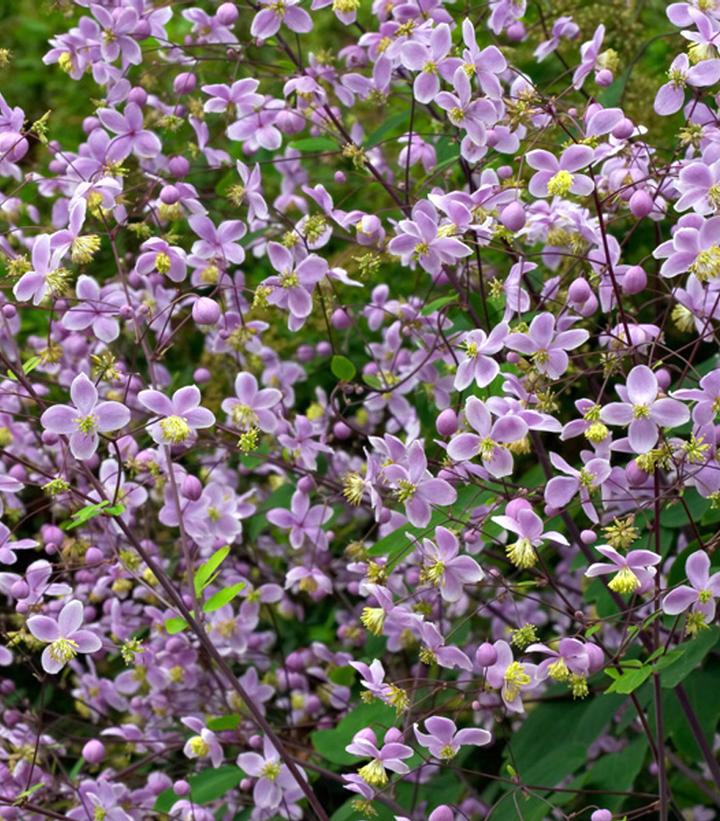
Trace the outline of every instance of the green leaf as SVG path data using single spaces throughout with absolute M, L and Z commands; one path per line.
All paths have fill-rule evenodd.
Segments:
M 637 689 L 649 678 L 653 671 L 652 666 L 646 665 L 638 668 L 628 668 L 622 674 L 617 677 L 606 691 L 606 693 L 615 693 L 627 695 L 633 692 Z
M 457 302 L 457 296 L 448 296 L 444 297 L 441 297 L 427 304 L 422 310 L 420 315 L 426 316 L 430 315 L 447 305 Z
M 310 137 L 293 141 L 289 143 L 289 147 L 305 153 L 316 152 L 339 151 L 339 147 L 336 141 L 325 137 Z
M 328 761 L 338 765 L 347 766 L 357 762 L 358 758 L 346 752 L 345 748 L 351 741 L 356 732 L 366 727 L 372 727 L 380 735 L 395 724 L 397 711 L 378 701 L 367 704 L 361 704 L 344 717 L 335 728 L 327 730 L 319 730 L 312 733 L 311 738 L 313 748 Z
M 245 582 L 240 582 L 230 587 L 225 588 L 215 593 L 203 606 L 203 611 L 207 613 L 212 612 L 219 609 L 227 604 L 231 601 L 245 588 Z
M 191 788 L 189 796 L 193 803 L 203 805 L 217 800 L 236 787 L 246 775 L 239 767 L 232 765 L 225 765 L 220 767 L 207 769 L 187 779 Z M 154 807 L 155 812 L 167 813 L 178 798 L 170 788 L 159 795 Z
M 346 357 L 339 355 L 333 355 L 331 362 L 331 371 L 339 380 L 347 382 L 351 381 L 354 377 L 357 371 L 355 365 Z
M 399 126 L 404 126 L 404 132 L 409 124 L 409 114 L 405 111 L 385 120 L 382 125 L 375 130 L 366 140 L 363 146 L 366 150 L 380 143 L 386 135 Z
M 720 638 L 720 628 L 712 627 L 701 631 L 694 639 L 680 645 L 677 649 L 684 649 L 680 657 L 674 657 L 668 665 L 663 666 L 662 660 L 657 663 L 656 667 L 661 670 L 661 685 L 665 688 L 674 688 L 679 684 L 698 666 L 717 643 Z
M 216 576 L 220 566 L 230 553 L 230 546 L 223 546 L 216 551 L 209 559 L 200 566 L 194 576 L 194 586 L 196 594 L 199 595 L 213 580 Z
M 207 728 L 215 732 L 233 730 L 237 728 L 242 720 L 241 715 L 227 715 L 208 719 L 206 723 Z
M 165 621 L 165 628 L 169 635 L 174 635 L 183 631 L 188 627 L 188 623 L 182 617 L 171 617 Z
M 72 520 L 61 525 L 62 530 L 71 530 L 83 524 L 102 513 L 104 508 L 108 507 L 110 501 L 104 500 L 99 503 L 88 505 L 72 514 Z

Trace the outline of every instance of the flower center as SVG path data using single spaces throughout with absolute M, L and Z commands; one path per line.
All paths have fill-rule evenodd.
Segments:
M 372 786 L 377 787 L 381 787 L 388 783 L 388 777 L 382 763 L 379 759 L 373 759 L 372 761 L 358 770 L 358 773 L 362 779 Z
M 531 542 L 528 538 L 521 538 L 514 543 L 506 547 L 506 553 L 510 561 L 518 568 L 525 569 L 532 567 L 537 561 L 537 555 Z
M 166 274 L 170 270 L 171 264 L 171 260 L 168 254 L 163 252 L 159 252 L 156 256 L 155 262 L 155 266 L 157 271 L 162 274 Z
M 617 573 L 613 579 L 609 582 L 608 587 L 612 590 L 621 594 L 632 593 L 640 587 L 640 581 L 634 572 L 628 567 L 624 567 Z
M 231 414 L 233 422 L 239 427 L 246 428 L 252 427 L 257 422 L 258 418 L 253 409 L 247 404 L 239 403 L 233 406 Z
M 514 701 L 520 693 L 521 688 L 527 686 L 531 683 L 531 678 L 525 671 L 521 663 L 514 661 L 506 668 L 504 675 L 504 692 L 505 696 L 508 701 Z
M 548 667 L 548 674 L 553 680 L 560 681 L 565 681 L 569 676 L 570 672 L 565 661 L 561 658 L 559 658 Z
M 702 282 L 703 282 L 720 275 L 720 246 L 713 244 L 709 248 L 702 251 L 698 254 L 695 260 L 689 267 L 689 271 L 694 274 Z
M 195 736 L 190 739 L 189 744 L 191 750 L 195 756 L 202 758 L 208 755 L 209 751 L 209 746 L 205 740 L 200 736 Z
M 712 600 L 713 596 L 712 592 L 708 589 L 704 589 L 699 592 L 698 597 L 698 601 L 703 604 L 706 604 Z
M 267 761 L 264 765 L 261 771 L 264 777 L 271 781 L 275 781 L 281 773 L 281 764 L 277 761 Z
M 79 431 L 87 435 L 92 434 L 97 428 L 97 421 L 96 417 L 92 415 L 89 415 L 85 417 L 79 417 L 75 419 L 75 422 Z
M 403 503 L 412 500 L 417 490 L 417 486 L 407 480 L 400 480 L 395 491 L 396 498 Z
M 360 617 L 360 621 L 369 632 L 375 635 L 380 635 L 383 629 L 385 617 L 385 613 L 383 609 L 378 607 L 365 607 L 362 612 Z
M 560 170 L 548 181 L 547 185 L 548 193 L 553 196 L 561 196 L 570 192 L 574 180 L 572 174 L 565 170 Z
M 52 642 L 50 646 L 49 654 L 53 661 L 60 664 L 65 664 L 76 656 L 78 651 L 78 644 L 73 640 L 65 638 L 59 638 Z
M 184 418 L 174 415 L 160 421 L 160 426 L 164 436 L 168 441 L 174 444 L 180 443 L 186 440 L 192 431 Z
M 633 406 L 633 417 L 636 419 L 644 419 L 649 417 L 650 413 L 650 407 L 646 404 L 637 404 Z

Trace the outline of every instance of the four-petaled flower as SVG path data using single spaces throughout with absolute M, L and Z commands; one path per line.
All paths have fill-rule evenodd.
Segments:
M 42 667 L 47 673 L 56 674 L 79 653 L 93 653 L 99 651 L 103 643 L 96 634 L 86 629 L 82 629 L 84 609 L 81 601 L 73 600 L 64 605 L 57 619 L 44 615 L 31 616 L 27 621 L 28 628 L 35 638 L 48 644 L 41 656 Z
M 628 437 L 631 448 L 638 454 L 649 452 L 655 445 L 659 437 L 659 427 L 673 428 L 686 423 L 690 418 L 689 410 L 681 401 L 667 397 L 659 399 L 659 386 L 656 376 L 650 368 L 644 365 L 636 365 L 629 373 L 625 386 L 618 386 L 616 390 L 623 401 L 610 403 L 604 406 L 600 413 L 600 419 L 610 425 L 629 426 Z
M 388 782 L 387 770 L 401 774 L 409 773 L 409 767 L 403 761 L 413 756 L 413 749 L 401 742 L 402 734 L 397 728 L 390 728 L 385 734 L 382 747 L 378 747 L 377 737 L 372 729 L 366 728 L 355 734 L 350 744 L 345 749 L 348 753 L 364 758 L 371 758 L 370 762 L 358 770 L 358 775 L 373 787 L 384 787 Z
M 688 618 L 688 632 L 694 632 L 706 626 L 714 619 L 716 610 L 716 600 L 720 595 L 720 572 L 716 572 L 710 575 L 710 556 L 702 549 L 694 552 L 687 558 L 685 566 L 686 574 L 690 585 L 680 585 L 665 595 L 662 602 L 662 610 L 669 615 L 677 615 L 685 611 L 692 606 L 692 611 Z
M 661 560 L 661 556 L 655 552 L 643 549 L 630 551 L 626 556 L 622 556 L 617 550 L 609 545 L 601 545 L 594 548 L 610 561 L 591 564 L 585 572 L 585 576 L 592 577 L 613 573 L 617 574 L 608 582 L 608 587 L 615 592 L 624 594 L 631 593 L 643 593 L 648 590 L 657 571 L 655 567 Z
M 441 716 L 433 716 L 425 720 L 425 728 L 427 732 L 420 732 L 417 722 L 413 726 L 414 734 L 419 744 L 428 750 L 433 757 L 444 761 L 448 761 L 454 758 L 462 746 L 467 745 L 484 746 L 492 742 L 492 734 L 486 730 L 478 728 L 466 728 L 458 730 L 454 721 Z
M 98 391 L 94 384 L 86 375 L 81 373 L 76 376 L 71 384 L 70 393 L 73 405 L 55 405 L 47 409 L 41 416 L 41 422 L 44 428 L 53 433 L 69 436 L 70 450 L 75 457 L 82 460 L 88 459 L 96 452 L 99 441 L 99 434 L 117 430 L 127 425 L 131 417 L 130 411 L 124 404 L 114 401 L 106 401 L 98 402 Z
M 213 413 L 205 408 L 199 406 L 202 397 L 197 386 L 186 386 L 175 391 L 171 399 L 158 390 L 150 389 L 140 391 L 138 398 L 141 404 L 153 414 L 162 417 L 148 426 L 148 431 L 154 442 L 163 445 L 177 445 L 186 444 L 192 440 L 196 434 L 196 430 L 212 426 L 216 422 Z

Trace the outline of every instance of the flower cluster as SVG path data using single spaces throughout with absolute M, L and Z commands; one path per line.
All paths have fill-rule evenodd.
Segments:
M 0 106 L 0 819 L 180 819 L 456 821 L 485 818 L 714 818 L 720 779 L 716 755 L 720 570 L 715 555 L 720 504 L 720 127 L 720 6 L 715 2 L 643 3 L 632 14 L 651 28 L 642 37 L 628 12 L 509 0 L 460 7 L 444 0 L 261 0 L 256 3 L 74 0 L 49 13 L 41 76 L 57 93 L 50 113 L 34 112 L 27 58 L 0 51 L 28 92 L 9 84 Z M 653 81 L 634 106 L 635 66 L 648 58 Z

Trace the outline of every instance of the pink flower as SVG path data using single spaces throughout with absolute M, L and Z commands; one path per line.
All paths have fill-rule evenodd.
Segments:
M 127 425 L 131 417 L 130 410 L 121 403 L 113 401 L 98 402 L 98 393 L 96 387 L 86 375 L 81 373 L 72 382 L 70 392 L 73 405 L 56 405 L 46 410 L 41 417 L 41 423 L 45 429 L 54 433 L 69 436 L 70 449 L 75 457 L 82 460 L 88 459 L 96 452 L 99 442 L 99 434 L 117 430 Z
M 32 616 L 27 620 L 27 627 L 35 638 L 48 644 L 42 654 L 41 661 L 44 671 L 53 674 L 57 673 L 79 653 L 94 653 L 101 649 L 102 641 L 92 632 L 81 628 L 83 621 L 83 606 L 80 601 L 72 600 L 63 607 L 57 619 L 42 615 Z

